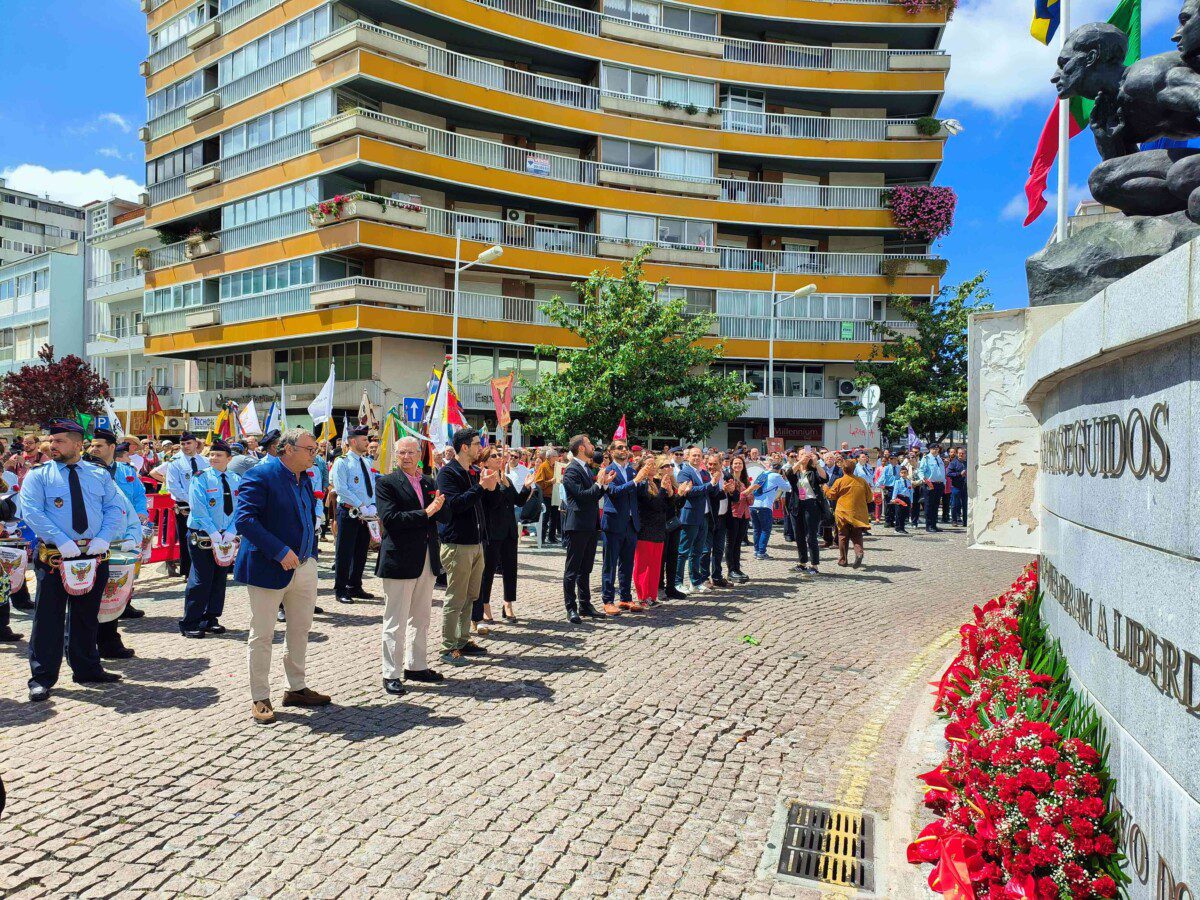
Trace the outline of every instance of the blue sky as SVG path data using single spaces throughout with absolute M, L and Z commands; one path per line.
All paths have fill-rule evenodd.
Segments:
M 143 180 L 140 145 L 135 134 L 144 117 L 144 85 L 136 66 L 146 56 L 145 20 L 136 0 L 0 0 L 0 57 L 5 60 L 4 89 L 0 95 L 0 170 L 13 185 L 80 203 L 113 195 L 134 196 Z M 960 0 L 960 7 L 947 31 L 944 45 L 953 55 L 953 68 L 940 115 L 960 119 L 966 130 L 950 140 L 938 182 L 955 188 L 960 196 L 954 229 L 936 249 L 950 260 L 948 284 L 987 269 L 994 302 L 999 308 L 1025 305 L 1024 259 L 1044 244 L 1053 225 L 1052 206 L 1030 229 L 1023 228 L 1023 187 L 1034 145 L 1053 99 L 1049 78 L 1054 68 L 1055 49 L 1042 47 L 1027 36 L 1032 0 Z M 1179 0 L 1144 0 L 1144 54 L 1171 50 L 1170 38 Z M 1070 204 L 1087 195 L 1085 177 L 1097 158 L 1088 133 L 1073 140 Z M 1072 0 L 1075 23 L 1106 19 L 1116 0 Z

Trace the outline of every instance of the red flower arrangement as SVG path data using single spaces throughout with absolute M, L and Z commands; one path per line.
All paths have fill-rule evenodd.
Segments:
M 915 14 L 927 12 L 945 11 L 948 20 L 951 18 L 957 7 L 957 0 L 898 0 L 908 14 Z
M 904 236 L 916 240 L 931 242 L 948 233 L 952 226 L 957 197 L 953 189 L 948 187 L 922 186 L 895 186 L 882 192 L 882 202 L 885 207 L 892 210 L 894 221 Z
M 1058 648 L 1049 642 L 1038 618 L 1037 570 L 1034 562 L 1003 595 L 974 610 L 974 621 L 961 628 L 961 651 L 935 686 L 937 711 L 947 718 L 948 756 L 939 766 L 919 777 L 926 785 L 925 804 L 941 817 L 928 825 L 908 848 L 908 860 L 914 864 L 934 863 L 928 882 L 933 890 L 955 900 L 1090 900 L 1116 897 L 1127 879 L 1120 869 L 1121 856 L 1115 843 L 1117 815 L 1108 809 L 1111 781 L 1094 743 L 1100 740 L 1095 715 L 1073 699 Z M 1098 736 L 1092 742 L 1070 734 L 1071 730 Z

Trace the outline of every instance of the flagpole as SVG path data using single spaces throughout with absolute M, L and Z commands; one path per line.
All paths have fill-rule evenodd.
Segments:
M 1058 119 L 1059 133 L 1057 219 L 1056 232 L 1056 240 L 1061 243 L 1067 239 L 1068 200 L 1069 179 L 1070 101 L 1067 97 L 1059 100 Z M 1060 8 L 1060 47 L 1064 49 L 1070 29 L 1070 0 L 1059 0 Z

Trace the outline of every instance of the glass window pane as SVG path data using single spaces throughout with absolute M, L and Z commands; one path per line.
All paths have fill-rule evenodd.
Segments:
M 629 165 L 634 168 L 644 169 L 652 171 L 655 169 L 655 147 L 651 145 L 633 144 L 629 144 Z
M 627 236 L 633 240 L 651 242 L 656 239 L 656 222 L 654 217 L 631 215 L 628 217 Z

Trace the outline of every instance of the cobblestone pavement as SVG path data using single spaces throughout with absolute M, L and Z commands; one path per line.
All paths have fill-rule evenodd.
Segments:
M 244 589 L 230 588 L 226 635 L 191 642 L 177 635 L 182 583 L 157 577 L 138 587 L 139 603 L 150 615 L 124 629 L 139 658 L 112 664 L 126 680 L 102 689 L 73 685 L 66 673 L 49 704 L 25 702 L 25 646 L 0 645 L 0 766 L 8 791 L 8 808 L 0 825 L 0 896 L 21 897 L 261 896 L 354 897 L 816 896 L 818 892 L 757 874 L 779 803 L 788 797 L 845 802 L 884 812 L 891 800 L 897 755 L 923 682 L 934 675 L 970 606 L 1010 584 L 1024 558 L 967 549 L 958 531 L 870 539 L 864 570 L 839 569 L 828 559 L 819 581 L 799 583 L 791 572 L 794 551 L 776 538 L 771 562 L 745 562 L 752 583 L 593 625 L 572 628 L 560 614 L 561 554 L 521 554 L 520 625 L 503 626 L 484 641 L 493 655 L 449 674 L 443 686 L 417 686 L 401 699 L 382 693 L 379 656 L 380 600 L 343 608 L 332 602 L 326 552 L 321 595 L 329 612 L 314 624 L 309 653 L 309 684 L 335 698 L 335 705 L 314 711 L 282 709 L 274 727 L 251 723 L 246 688 Z M 276 701 L 282 689 L 280 633 L 272 672 Z M 28 615 L 17 612 L 13 626 L 28 634 Z

